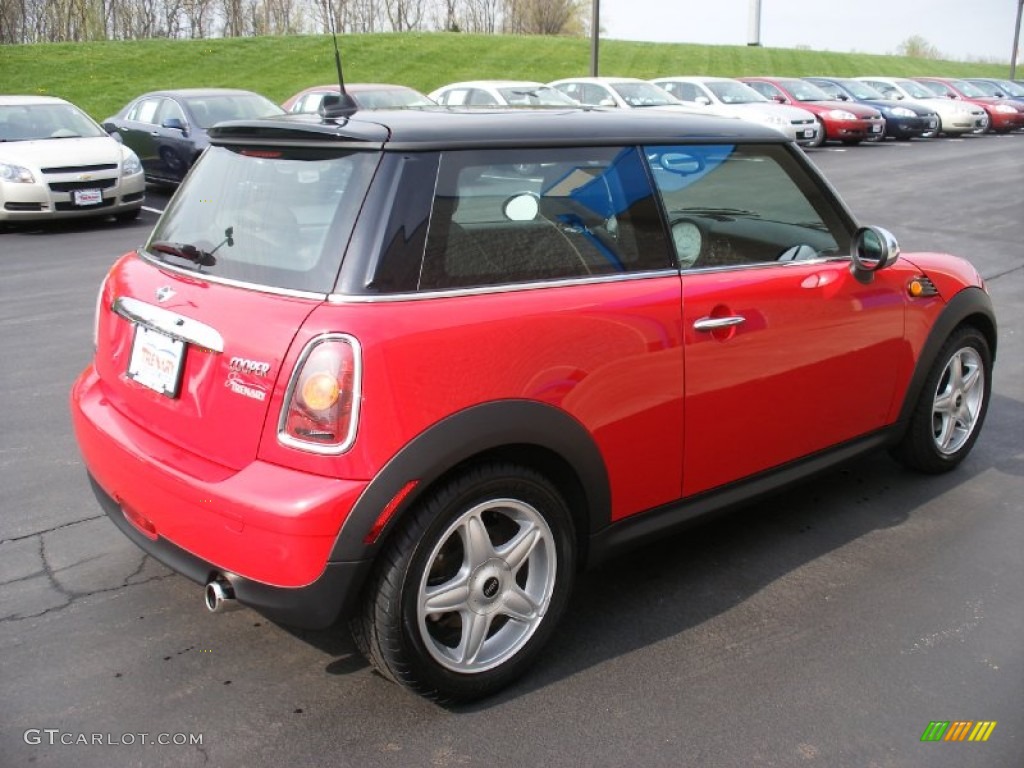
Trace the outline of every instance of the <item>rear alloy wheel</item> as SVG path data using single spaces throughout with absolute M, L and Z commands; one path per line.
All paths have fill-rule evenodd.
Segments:
M 893 453 L 906 466 L 928 473 L 941 473 L 952 469 L 963 460 L 973 447 L 986 415 L 991 387 L 991 353 L 987 340 L 980 331 L 970 326 L 960 328 L 947 340 L 924 384 L 905 436 Z
M 447 701 L 470 700 L 493 693 L 519 676 L 532 662 L 552 631 L 566 604 L 575 567 L 571 520 L 567 507 L 554 487 L 541 475 L 522 467 L 501 463 L 483 464 L 441 485 L 420 502 L 380 558 L 370 582 L 361 614 L 353 620 L 353 638 L 380 673 L 429 697 Z

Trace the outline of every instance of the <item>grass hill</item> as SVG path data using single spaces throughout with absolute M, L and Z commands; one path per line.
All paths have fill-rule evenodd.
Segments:
M 278 103 L 307 86 L 336 80 L 330 36 L 280 36 L 276 37 L 191 40 L 155 40 L 0 46 L 0 92 L 56 95 L 76 103 L 100 121 L 142 92 L 165 88 L 210 86 L 243 88 L 260 92 Z M 395 82 L 428 91 L 447 83 L 464 79 L 519 78 L 540 81 L 589 74 L 590 42 L 580 38 L 472 35 L 452 33 L 358 34 L 339 37 L 347 82 Z M 924 75 L 1006 77 L 1006 67 L 992 64 L 954 62 L 903 57 L 740 46 L 714 46 L 603 40 L 600 49 L 600 73 L 647 78 L 663 75 L 827 75 L 844 76 L 869 75 L 915 76 Z

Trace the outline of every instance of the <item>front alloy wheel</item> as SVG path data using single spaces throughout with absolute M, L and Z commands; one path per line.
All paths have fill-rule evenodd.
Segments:
M 973 326 L 962 326 L 951 335 L 942 348 L 924 384 L 902 441 L 893 448 L 893 455 L 908 467 L 928 473 L 941 473 L 952 469 L 963 460 L 973 447 L 985 418 L 991 389 L 992 358 L 987 338 Z
M 980 354 L 975 348 L 968 346 L 956 351 L 947 363 L 939 379 L 932 406 L 932 432 L 936 448 L 943 456 L 951 456 L 961 449 L 972 435 L 978 422 L 985 398 L 986 379 L 984 366 Z

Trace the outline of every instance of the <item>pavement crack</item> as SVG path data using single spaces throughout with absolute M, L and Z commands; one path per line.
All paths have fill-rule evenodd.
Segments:
M 43 530 L 19 536 L 9 537 L 11 538 L 0 539 L 0 545 L 22 541 L 37 536 L 41 537 L 47 534 L 66 528 L 88 522 L 94 521 L 106 517 L 103 513 L 94 516 L 68 522 Z
M 983 279 L 987 282 L 992 282 L 996 280 L 1019 271 L 1024 270 L 1024 264 L 1012 267 L 991 276 L 983 276 Z

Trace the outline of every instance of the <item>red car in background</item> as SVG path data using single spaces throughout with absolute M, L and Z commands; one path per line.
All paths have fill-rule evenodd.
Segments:
M 870 107 L 831 99 L 828 94 L 812 83 L 796 78 L 752 77 L 740 79 L 769 99 L 780 103 L 799 107 L 814 113 L 822 124 L 825 141 L 839 141 L 848 145 L 855 145 L 865 140 L 878 140 L 885 136 L 885 121 L 880 111 Z
M 1006 133 L 1024 127 L 1024 110 L 1013 100 L 988 96 L 977 86 L 964 80 L 932 77 L 921 77 L 914 79 L 940 96 L 975 104 L 983 108 L 989 114 L 989 130 L 995 133 Z

